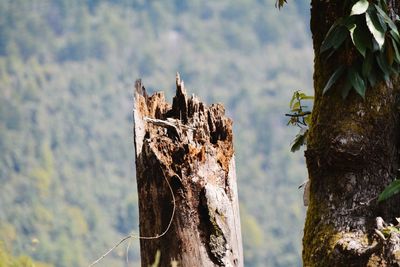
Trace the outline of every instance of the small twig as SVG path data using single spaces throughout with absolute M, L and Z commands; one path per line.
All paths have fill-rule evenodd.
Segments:
M 303 117 L 307 115 L 309 115 L 312 113 L 309 111 L 300 113 L 292 114 L 285 114 L 285 116 L 292 117 Z
M 145 240 L 151 240 L 160 238 L 166 234 L 169 230 L 172 224 L 175 213 L 176 207 L 175 198 L 173 190 L 163 170 L 162 170 L 164 178 L 168 186 L 171 193 L 172 198 L 173 208 L 170 220 L 166 228 L 161 234 L 157 234 L 156 236 L 136 236 L 132 234 L 128 235 L 123 238 L 110 249 L 100 257 L 89 265 L 88 267 L 89 267 L 93 266 L 99 262 L 124 242 L 129 239 L 131 238 L 135 238 Z

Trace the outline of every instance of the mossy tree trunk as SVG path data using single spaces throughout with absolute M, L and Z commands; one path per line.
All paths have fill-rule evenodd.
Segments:
M 188 98 L 182 81 L 177 75 L 177 89 L 172 106 L 166 102 L 162 93 L 157 93 L 151 96 L 147 95 L 140 81 L 136 83 L 134 106 L 134 134 L 139 205 L 140 241 L 142 266 L 150 266 L 154 261 L 158 249 L 161 255 L 158 266 L 171 266 L 171 261 L 177 261 L 180 266 L 243 266 L 242 246 L 236 178 L 232 137 L 232 121 L 225 117 L 223 105 L 218 104 L 208 107 L 193 96 Z
M 310 196 L 303 241 L 303 266 L 396 266 L 400 264 L 399 238 L 394 236 L 391 241 L 383 241 L 375 234 L 376 218 L 381 217 L 388 222 L 394 222 L 395 216 L 400 217 L 400 198 L 396 197 L 382 203 L 377 203 L 377 196 L 398 175 L 399 161 L 399 81 L 395 77 L 388 83 L 381 83 L 372 88 L 368 88 L 365 100 L 352 91 L 345 101 L 340 96 L 340 82 L 326 95 L 322 96 L 322 90 L 330 75 L 339 65 L 348 63 L 356 51 L 345 51 L 336 57 L 326 61 L 319 54 L 321 44 L 328 30 L 336 19 L 344 15 L 343 0 L 324 1 L 320 0 L 312 0 L 311 19 L 311 27 L 315 54 L 314 73 L 315 102 L 313 112 L 313 118 L 305 154 L 309 173 L 310 185 Z M 399 1 L 388 1 L 391 8 L 398 13 Z

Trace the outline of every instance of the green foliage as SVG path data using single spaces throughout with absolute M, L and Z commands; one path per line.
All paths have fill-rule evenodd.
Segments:
M 380 202 L 388 199 L 392 197 L 396 194 L 400 193 L 400 180 L 398 179 L 396 180 L 395 180 L 385 188 L 385 189 L 379 196 L 378 201 Z
M 312 116 L 311 112 L 308 108 L 308 106 L 302 104 L 302 101 L 313 100 L 314 98 L 313 96 L 309 96 L 304 93 L 300 91 L 295 91 L 290 102 L 290 113 L 285 115 L 290 118 L 287 124 L 288 125 L 296 126 L 300 128 L 299 132 L 292 143 L 291 152 L 294 152 L 300 149 L 301 146 L 306 145 L 307 142 L 308 128 L 311 123 Z
M 399 234 L 400 234 L 400 218 L 396 218 L 397 222 L 399 222 L 395 226 L 391 224 L 387 225 L 381 229 L 380 230 L 376 229 L 375 230 L 375 231 L 378 235 L 384 239 L 389 238 L 392 233 Z
M 389 17 L 387 4 L 385 0 L 368 1 L 366 0 L 359 0 L 352 5 L 348 16 L 339 19 L 332 25 L 325 38 L 321 46 L 320 51 L 327 61 L 334 53 L 347 53 L 347 57 L 351 59 L 333 72 L 323 90 L 323 95 L 338 81 L 342 80 L 342 95 L 345 99 L 352 88 L 360 95 L 364 99 L 366 91 L 369 86 L 373 86 L 380 81 L 388 81 L 391 75 L 398 75 L 400 70 L 400 56 L 399 52 L 400 44 L 400 36 L 396 24 L 399 20 L 398 16 L 393 20 Z M 355 55 L 351 55 L 350 43 L 359 54 Z
M 382 233 L 383 233 L 385 237 L 389 237 L 391 233 L 393 233 L 400 234 L 400 226 L 394 227 L 396 226 L 389 226 L 385 227 L 382 231 Z
M 363 14 L 367 11 L 369 4 L 370 3 L 366 0 L 360 0 L 354 4 L 351 10 L 351 15 L 358 15 Z
M 335 71 L 330 78 L 325 86 L 323 90 L 323 94 L 327 92 L 331 87 L 341 76 L 345 70 L 346 69 L 342 66 L 339 67 L 339 68 L 335 70 Z

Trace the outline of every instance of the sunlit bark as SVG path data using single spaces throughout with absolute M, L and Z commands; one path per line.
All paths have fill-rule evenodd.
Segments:
M 331 89 L 332 93 L 322 96 L 322 90 L 332 71 L 347 60 L 346 54 L 351 56 L 352 53 L 344 53 L 327 61 L 320 56 L 319 49 L 326 33 L 335 20 L 343 15 L 343 1 L 336 0 L 332 1 L 312 0 L 311 27 L 315 54 L 314 71 L 315 104 L 313 111 L 313 119 L 305 154 L 310 178 L 310 198 L 303 238 L 303 266 L 397 266 L 400 262 L 394 258 L 400 251 L 389 253 L 389 248 L 393 243 L 381 240 L 374 232 L 377 217 L 382 216 L 386 222 L 394 222 L 395 216 L 400 217 L 400 198 L 396 197 L 382 203 L 377 203 L 377 196 L 398 175 L 399 159 L 399 83 L 397 78 L 393 78 L 389 83 L 381 83 L 372 88 L 368 88 L 365 101 L 353 91 L 345 101 L 340 97 L 340 83 Z M 392 1 L 391 7 L 399 2 Z

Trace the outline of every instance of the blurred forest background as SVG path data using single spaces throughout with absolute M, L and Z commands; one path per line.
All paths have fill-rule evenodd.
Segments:
M 175 90 L 175 73 L 179 71 L 190 93 L 195 93 L 208 103 L 222 102 L 234 121 L 236 158 L 246 266 L 301 266 L 301 241 L 305 210 L 302 204 L 302 192 L 296 188 L 307 176 L 302 153 L 291 154 L 290 144 L 297 131 L 286 126 L 288 106 L 292 93 L 299 89 L 311 93 L 312 67 L 312 47 L 309 29 L 309 2 L 304 0 L 291 1 L 281 12 L 274 7 L 274 0 L 223 0 L 219 1 L 143 0 L 0 0 L 0 266 L 12 266 L 85 266 L 102 254 L 118 240 L 132 231 L 138 232 L 138 217 L 132 130 L 132 100 L 134 80 L 140 76 L 149 91 L 164 90 L 170 99 Z M 125 261 L 126 246 L 121 246 L 96 266 L 140 266 L 139 242 L 133 239 L 129 254 L 129 265 Z

